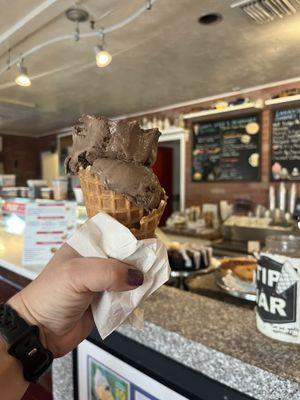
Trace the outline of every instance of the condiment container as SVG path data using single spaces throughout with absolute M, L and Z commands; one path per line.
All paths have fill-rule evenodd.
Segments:
M 18 195 L 18 191 L 17 187 L 4 187 L 1 189 L 1 193 L 2 197 L 9 198 L 13 197 L 17 197 Z
M 266 246 L 259 256 L 256 274 L 257 294 L 256 317 L 257 326 L 258 330 L 267 336 L 281 341 L 300 344 L 300 237 L 284 235 L 282 236 L 271 236 L 266 238 Z
M 53 179 L 52 182 L 54 197 L 55 200 L 63 200 L 67 199 L 68 187 L 68 182 L 67 178 L 55 178 L 57 179 Z
M 5 187 L 12 187 L 16 185 L 16 175 L 10 174 L 1 174 L 0 177 L 0 186 Z
M 27 198 L 29 194 L 29 188 L 27 187 L 21 187 L 17 188 L 19 189 L 19 196 L 25 198 Z
M 46 180 L 32 179 L 26 181 L 29 188 L 28 197 L 32 199 L 41 198 L 41 188 L 43 187 L 47 187 L 48 185 Z
M 43 199 L 53 199 L 53 189 L 48 187 L 44 187 L 40 189 L 41 197 Z

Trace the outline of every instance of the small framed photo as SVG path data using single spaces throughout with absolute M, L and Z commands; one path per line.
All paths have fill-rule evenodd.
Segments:
M 178 400 L 187 400 L 187 398 L 181 395 L 142 372 L 123 361 L 89 341 L 85 340 L 78 346 L 75 358 L 74 373 L 74 377 L 76 400 L 163 400 L 167 399 Z

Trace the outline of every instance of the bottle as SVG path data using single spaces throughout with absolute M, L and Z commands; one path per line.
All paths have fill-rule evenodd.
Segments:
M 274 211 L 276 207 L 275 190 L 274 186 L 270 186 L 269 189 L 269 209 L 270 211 Z
M 280 210 L 280 211 L 285 212 L 286 210 L 286 187 L 284 183 L 282 182 L 281 182 L 279 187 L 278 194 L 278 206 Z
M 260 254 L 257 265 L 256 278 L 257 292 L 256 321 L 258 330 L 267 336 L 281 341 L 300 344 L 300 236 L 284 235 L 280 236 L 271 236 L 266 238 L 266 246 Z
M 295 183 L 293 183 L 289 191 L 288 202 L 288 210 L 293 216 L 295 209 L 296 203 L 297 191 Z
M 166 130 L 170 129 L 170 122 L 169 118 L 165 117 L 164 122 L 164 130 Z

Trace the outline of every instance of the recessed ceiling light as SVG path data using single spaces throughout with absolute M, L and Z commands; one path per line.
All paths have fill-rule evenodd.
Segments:
M 200 24 L 207 25 L 219 23 L 223 18 L 221 14 L 215 13 L 210 13 L 203 15 L 198 18 L 198 21 Z

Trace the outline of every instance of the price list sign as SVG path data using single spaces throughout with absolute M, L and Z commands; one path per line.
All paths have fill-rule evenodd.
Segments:
M 194 123 L 193 128 L 192 171 L 192 179 L 195 182 L 220 181 L 255 181 L 259 180 L 260 176 L 259 158 L 260 154 L 260 135 L 259 114 L 229 119 Z
M 292 108 L 290 109 L 273 110 L 272 135 L 271 164 L 271 180 L 300 180 L 300 108 Z
M 53 202 L 43 203 L 29 203 L 26 205 L 25 218 L 25 228 L 23 256 L 23 265 L 45 265 L 51 258 L 54 254 L 74 231 L 76 228 L 76 202 Z

